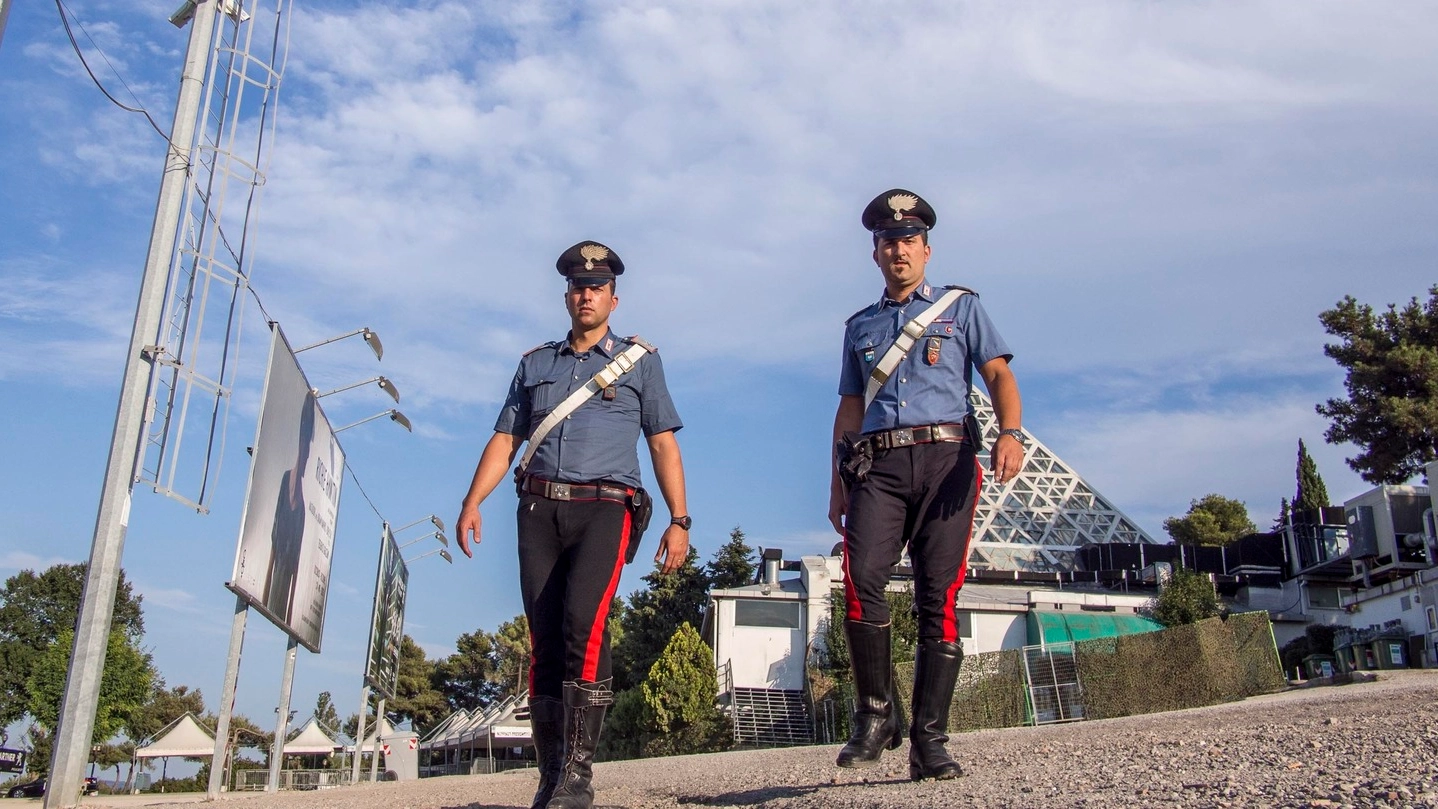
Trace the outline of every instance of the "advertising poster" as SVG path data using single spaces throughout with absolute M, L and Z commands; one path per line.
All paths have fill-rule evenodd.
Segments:
M 369 649 L 366 666 L 365 679 L 368 685 L 388 700 L 394 697 L 397 680 L 407 587 L 407 568 L 388 524 L 383 529 L 381 554 L 377 576 Z
M 345 454 L 280 329 L 275 325 L 243 518 L 230 589 L 310 651 L 320 652 Z

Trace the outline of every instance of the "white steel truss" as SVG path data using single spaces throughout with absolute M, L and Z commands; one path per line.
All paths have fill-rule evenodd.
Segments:
M 265 185 L 278 108 L 278 95 L 288 51 L 291 0 L 274 0 L 270 14 L 258 7 L 265 0 L 217 0 L 219 11 L 193 146 L 194 158 L 187 173 L 186 193 L 167 285 L 165 308 L 156 342 L 146 349 L 153 361 L 145 434 L 134 479 L 153 483 L 155 490 L 206 513 L 223 454 L 228 407 L 234 380 L 245 292 L 249 285 L 260 192 Z
M 1039 571 L 1073 570 L 1075 550 L 1087 544 L 1112 542 L 1155 543 L 1147 533 L 1102 496 L 1033 435 L 1025 430 L 1027 454 L 1022 472 L 1005 485 L 999 485 L 986 475 L 989 468 L 987 450 L 979 454 L 986 473 L 977 508 L 969 561 L 971 569 Z M 976 389 L 970 396 L 988 448 L 998 438 L 998 427 L 989 398 Z

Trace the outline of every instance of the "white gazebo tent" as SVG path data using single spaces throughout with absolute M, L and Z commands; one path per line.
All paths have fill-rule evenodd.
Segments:
M 287 755 L 331 755 L 343 747 L 324 732 L 320 727 L 315 716 L 308 721 L 294 737 L 284 745 L 283 752 Z
M 136 749 L 134 754 L 135 758 L 162 758 L 162 780 L 164 779 L 169 757 L 174 756 L 197 758 L 208 758 L 214 755 L 215 740 L 212 732 L 199 722 L 193 713 L 187 712 L 162 730 L 153 741 Z

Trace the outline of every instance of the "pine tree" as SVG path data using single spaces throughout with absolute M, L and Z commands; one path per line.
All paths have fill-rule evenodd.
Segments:
M 1350 442 L 1362 450 L 1347 463 L 1370 484 L 1401 484 L 1422 472 L 1425 464 L 1438 457 L 1438 284 L 1430 287 L 1428 300 L 1422 303 L 1415 297 L 1401 309 L 1391 304 L 1381 313 L 1349 296 L 1318 316 L 1326 331 L 1340 342 L 1325 345 L 1324 352 L 1346 371 L 1347 398 L 1330 399 L 1316 410 L 1332 422 L 1324 437 L 1331 444 Z
M 1273 524 L 1271 531 L 1277 532 L 1283 530 L 1289 522 L 1291 511 L 1289 500 L 1286 497 L 1281 499 L 1281 504 L 1279 513 Z
M 745 532 L 738 525 L 730 532 L 730 539 L 715 554 L 704 570 L 711 589 L 724 589 L 743 586 L 754 583 L 757 566 L 754 560 L 755 549 L 747 544 Z
M 622 618 L 622 637 L 613 647 L 614 690 L 619 691 L 637 686 L 679 627 L 686 622 L 693 626 L 700 626 L 708 595 L 708 581 L 697 563 L 697 551 L 691 546 L 682 566 L 672 574 L 664 575 L 656 569 L 644 577 L 647 588 L 631 594 L 629 606 Z
M 1326 487 L 1317 469 L 1316 464 L 1310 456 L 1301 437 L 1298 446 L 1298 456 L 1296 473 L 1297 481 L 1297 492 L 1293 504 L 1294 511 L 1303 512 L 1328 507 L 1330 503 Z

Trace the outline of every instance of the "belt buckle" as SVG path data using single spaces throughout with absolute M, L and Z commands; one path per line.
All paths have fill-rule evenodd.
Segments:
M 910 428 L 899 428 L 892 431 L 891 435 L 891 439 L 894 446 L 902 447 L 911 445 L 915 443 L 914 431 Z
M 571 493 L 570 484 L 555 482 L 550 483 L 550 495 L 551 499 L 567 501 L 571 499 Z

